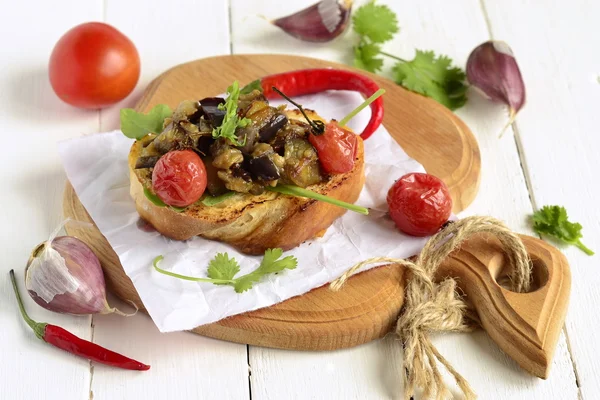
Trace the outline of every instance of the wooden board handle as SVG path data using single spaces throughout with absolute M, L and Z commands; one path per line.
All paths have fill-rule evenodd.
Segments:
M 499 347 L 519 364 L 524 369 L 541 378 L 547 378 L 553 355 L 565 318 L 568 305 L 571 280 L 569 267 L 566 258 L 559 250 L 536 238 L 520 235 L 533 262 L 533 282 L 531 291 L 527 293 L 517 293 L 506 289 L 502 283 L 506 280 L 510 268 L 499 241 L 490 236 L 481 235 L 466 242 L 459 251 L 452 254 L 440 267 L 435 278 L 441 280 L 447 277 L 457 278 L 459 288 L 466 294 L 465 299 L 477 313 L 482 326 Z

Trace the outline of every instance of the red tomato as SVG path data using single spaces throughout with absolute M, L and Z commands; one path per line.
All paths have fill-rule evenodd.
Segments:
M 152 187 L 154 192 L 165 204 L 178 207 L 185 207 L 197 201 L 203 194 L 207 185 L 207 176 L 204 164 L 198 155 L 194 152 L 190 150 L 170 151 L 160 158 L 154 168 L 152 176 Z
M 355 134 L 340 127 L 337 121 L 333 120 L 326 125 L 325 133 L 319 135 L 309 134 L 309 142 L 314 146 L 317 151 L 320 163 L 325 172 L 334 174 L 350 172 L 354 166 L 357 149 L 357 138 Z
M 435 234 L 449 218 L 452 210 L 452 200 L 446 184 L 437 177 L 423 173 L 410 173 L 400 178 L 390 189 L 387 196 L 390 216 L 400 230 L 412 236 L 427 236 Z
M 76 107 L 87 108 L 100 108 L 108 106 L 122 100 L 134 89 L 140 74 L 140 60 L 136 47 L 126 36 L 112 26 L 97 21 L 76 26 L 63 35 L 54 48 L 51 55 L 49 65 L 49 76 L 51 84 L 55 92 L 61 100 Z

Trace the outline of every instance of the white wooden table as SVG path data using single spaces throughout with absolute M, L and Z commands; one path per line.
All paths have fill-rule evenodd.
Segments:
M 316 353 L 274 350 L 218 341 L 186 333 L 160 334 L 146 315 L 124 318 L 116 316 L 74 317 L 49 313 L 25 299 L 33 318 L 61 325 L 79 335 L 153 365 L 148 373 L 127 372 L 96 365 L 56 350 L 36 339 L 18 315 L 7 272 L 14 267 L 21 277 L 29 253 L 61 220 L 61 204 L 65 178 L 54 144 L 61 139 L 117 128 L 119 108 L 133 105 L 147 84 L 162 71 L 181 62 L 229 53 L 291 53 L 350 63 L 354 37 L 350 34 L 330 44 L 312 45 L 292 39 L 254 15 L 276 17 L 310 4 L 312 0 L 281 1 L 277 0 L 168 0 L 68 0 L 28 1 L 0 0 L 3 19 L 0 29 L 0 135 L 1 239 L 3 255 L 0 265 L 0 399 L 90 399 L 101 400 L 134 399 L 376 399 L 401 398 L 402 347 L 392 338 L 341 351 Z M 600 3 L 590 0 L 453 0 L 381 0 L 397 12 L 402 30 L 395 40 L 386 45 L 386 50 L 409 59 L 417 47 L 447 54 L 463 66 L 471 49 L 490 38 L 506 40 L 515 51 L 527 85 L 528 103 L 502 141 L 496 137 L 506 120 L 505 110 L 476 96 L 457 114 L 471 127 L 480 144 L 482 156 L 482 183 L 477 199 L 465 214 L 484 214 L 499 217 L 517 231 L 532 234 L 526 217 L 544 204 L 564 204 L 573 219 L 584 224 L 585 244 L 600 251 L 599 162 L 600 90 Z M 573 247 L 563 249 L 572 267 L 573 286 L 567 323 L 557 348 L 550 377 L 546 382 L 525 374 L 482 332 L 436 336 L 433 341 L 473 386 L 482 399 L 596 399 L 600 390 L 600 332 L 598 328 L 599 256 L 589 257 Z M 71 26 L 91 20 L 108 22 L 133 39 L 142 58 L 142 76 L 134 93 L 118 105 L 99 111 L 80 111 L 58 101 L 47 79 L 47 63 L 54 44 Z

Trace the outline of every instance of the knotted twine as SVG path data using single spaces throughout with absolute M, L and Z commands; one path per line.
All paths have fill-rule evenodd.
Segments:
M 398 319 L 395 332 L 403 342 L 405 357 L 404 393 L 406 400 L 412 396 L 416 387 L 423 389 L 426 399 L 435 394 L 438 400 L 445 399 L 450 393 L 437 366 L 437 362 L 443 365 L 452 375 L 467 400 L 475 399 L 476 395 L 468 383 L 437 350 L 429 338 L 430 332 L 469 332 L 478 326 L 476 317 L 470 317 L 468 306 L 456 290 L 457 282 L 452 278 L 447 278 L 439 283 L 434 282 L 434 274 L 441 263 L 466 240 L 475 234 L 488 233 L 498 238 L 504 248 L 512 269 L 508 277 L 514 291 L 525 292 L 529 290 L 531 277 L 531 267 L 529 257 L 521 239 L 499 220 L 491 217 L 472 216 L 452 223 L 430 238 L 415 261 L 383 257 L 368 259 L 357 264 L 329 285 L 333 291 L 340 290 L 348 278 L 367 265 L 383 263 L 399 264 L 409 269 L 411 273 L 406 286 L 403 311 Z

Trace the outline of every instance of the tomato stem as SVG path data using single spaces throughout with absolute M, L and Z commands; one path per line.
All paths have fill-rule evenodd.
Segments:
M 344 126 L 361 111 L 385 93 L 385 89 L 378 89 L 375 93 L 365 100 L 362 104 L 357 107 L 341 120 L 339 122 L 339 126 Z
M 312 121 L 307 115 L 304 110 L 302 106 L 294 101 L 274 86 L 271 88 L 280 95 L 286 100 L 298 108 L 309 124 L 313 130 L 313 134 L 318 135 L 323 134 L 325 130 L 325 126 L 322 121 Z

